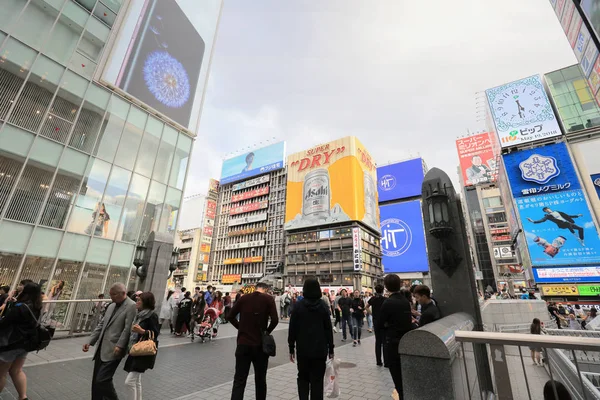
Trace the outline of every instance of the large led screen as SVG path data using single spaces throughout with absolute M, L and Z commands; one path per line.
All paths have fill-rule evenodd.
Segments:
M 222 0 L 132 0 L 112 51 L 102 74 L 101 80 L 130 96 L 134 97 L 189 130 L 196 131 L 201 109 L 203 95 L 209 70 L 210 61 L 222 4 Z
M 381 244 L 383 256 L 384 273 L 428 272 L 429 268 L 420 200 L 405 202 L 380 206 L 381 230 Z
M 424 170 L 422 158 L 418 158 L 389 165 L 378 167 L 377 170 L 379 202 L 383 202 L 388 201 L 419 196 L 421 195 L 422 185 L 424 177 Z
M 285 150 L 285 142 L 279 142 L 274 144 L 248 152 L 226 160 L 223 162 L 220 183 L 222 185 L 247 179 L 248 178 L 284 168 Z

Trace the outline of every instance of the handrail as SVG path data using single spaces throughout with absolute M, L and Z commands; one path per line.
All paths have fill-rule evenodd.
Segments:
M 455 331 L 455 339 L 460 342 L 464 342 L 488 344 L 503 345 L 526 346 L 562 349 L 596 351 L 600 351 L 600 339 L 594 338 L 546 335 L 538 335 L 511 333 L 488 332 L 474 331 Z
M 78 299 L 74 300 L 45 300 L 41 303 L 45 304 L 49 304 L 70 303 L 76 303 L 91 302 L 95 303 L 102 302 L 107 302 L 105 303 L 111 302 L 111 299 Z

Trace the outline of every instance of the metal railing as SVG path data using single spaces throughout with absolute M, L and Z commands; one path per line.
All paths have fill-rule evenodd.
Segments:
M 70 337 L 83 334 L 88 334 L 93 331 L 103 316 L 103 312 L 110 299 L 83 299 L 79 300 L 49 300 L 43 302 L 42 315 L 40 320 L 42 324 L 46 326 L 54 333 L 55 337 Z
M 570 393 L 573 399 L 587 400 L 600 399 L 600 390 L 596 387 L 595 375 L 582 371 L 575 352 L 600 352 L 600 339 L 596 337 L 543 335 L 536 335 L 516 333 L 485 332 L 471 331 L 455 331 L 455 340 L 460 343 L 463 354 L 465 350 L 465 344 L 484 344 L 489 347 L 490 363 L 498 398 L 507 399 L 532 398 L 532 393 L 538 394 L 542 392 L 546 380 L 551 381 L 552 389 L 558 399 L 556 382 L 562 382 Z M 547 379 L 536 374 L 528 375 L 521 346 L 537 349 L 541 348 L 544 355 L 544 366 L 547 372 Z M 524 382 L 515 378 L 522 376 L 515 373 L 515 367 L 521 365 Z M 518 355 L 509 355 L 508 348 L 515 346 L 518 350 Z M 466 358 L 463 358 L 465 370 L 467 370 Z M 469 399 L 472 399 L 471 391 L 468 387 Z M 571 353 L 571 361 L 565 354 Z

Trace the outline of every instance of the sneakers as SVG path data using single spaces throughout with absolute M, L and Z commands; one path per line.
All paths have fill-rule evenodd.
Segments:
M 338 333 L 338 329 L 334 326 L 333 328 L 333 332 Z
M 358 345 L 361 345 L 361 341 L 360 338 L 358 341 Z
M 353 341 L 353 347 L 356 347 L 357 346 L 357 342 L 355 341 Z

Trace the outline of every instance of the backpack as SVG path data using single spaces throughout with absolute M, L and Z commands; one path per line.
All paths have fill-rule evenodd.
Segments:
M 289 295 L 290 294 L 286 295 L 285 299 L 284 300 L 284 304 L 287 305 L 291 304 L 291 299 Z
M 26 337 L 22 347 L 28 352 L 36 351 L 38 352 L 46 348 L 49 344 L 52 338 L 50 331 L 45 327 L 41 325 L 39 319 L 36 318 L 32 311 L 26 303 L 22 303 L 28 310 L 33 318 L 36 322 L 36 328 L 33 335 Z

